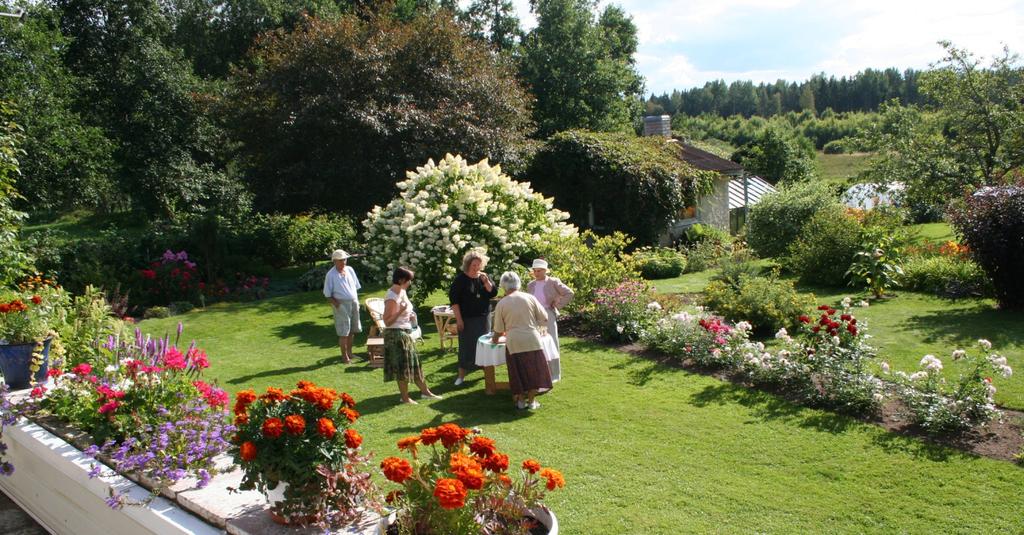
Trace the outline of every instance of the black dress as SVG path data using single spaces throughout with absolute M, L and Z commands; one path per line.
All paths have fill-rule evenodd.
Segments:
M 479 278 L 471 278 L 463 272 L 459 272 L 451 284 L 449 291 L 449 304 L 459 306 L 464 326 L 463 331 L 459 333 L 459 367 L 468 371 L 479 369 L 475 362 L 475 354 L 477 339 L 488 333 L 487 316 L 491 299 L 497 296 L 498 290 L 497 285 L 492 282 L 492 291 L 487 291 Z

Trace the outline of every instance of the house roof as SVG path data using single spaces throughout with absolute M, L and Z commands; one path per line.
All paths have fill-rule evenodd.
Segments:
M 757 176 L 750 176 L 743 178 L 735 178 L 729 181 L 729 209 L 740 208 L 744 207 L 744 181 L 747 181 L 747 199 L 750 206 L 757 204 L 763 196 L 776 190 L 772 185 L 763 179 Z
M 739 164 L 730 160 L 725 159 L 691 145 L 682 142 L 678 142 L 681 152 L 681 158 L 698 169 L 714 171 L 729 174 L 743 172 L 743 167 Z

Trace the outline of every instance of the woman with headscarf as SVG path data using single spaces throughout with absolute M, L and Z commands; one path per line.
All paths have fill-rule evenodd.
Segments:
M 458 357 L 458 376 L 454 384 L 458 386 L 463 384 L 465 376 L 468 372 L 478 369 L 475 356 L 477 340 L 488 332 L 487 318 L 491 299 L 497 296 L 497 288 L 482 269 L 487 265 L 487 256 L 480 250 L 471 250 L 463 256 L 461 270 L 456 276 L 449 289 L 449 302 L 455 315 L 458 333 L 459 348 Z
M 538 393 L 552 389 L 552 380 L 541 341 L 541 331 L 545 329 L 548 322 L 547 313 L 541 303 L 529 293 L 519 291 L 521 284 L 519 276 L 513 272 L 506 272 L 501 276 L 500 285 L 506 294 L 499 302 L 494 313 L 494 331 L 491 343 L 498 343 L 503 334 L 506 339 L 506 359 L 510 386 L 517 409 L 537 409 L 541 404 L 534 399 Z

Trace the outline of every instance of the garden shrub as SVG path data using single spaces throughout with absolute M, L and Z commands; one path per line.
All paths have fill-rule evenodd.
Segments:
M 386 281 L 395 267 L 402 265 L 409 266 L 416 272 L 417 283 L 412 287 L 412 300 L 420 302 L 431 293 L 446 286 L 459 268 L 463 254 L 472 247 L 484 247 L 490 259 L 488 270 L 496 274 L 508 269 L 520 256 L 534 249 L 543 236 L 553 232 L 571 234 L 576 229 L 565 224 L 569 214 L 553 209 L 553 200 L 533 191 L 527 183 L 515 182 L 497 166 L 491 167 L 486 160 L 471 165 L 460 157 L 448 154 L 436 164 L 431 160 L 396 185 L 401 194 L 384 207 L 374 207 L 364 221 L 368 271 L 364 280 Z
M 748 216 L 746 235 L 748 244 L 758 256 L 763 258 L 779 256 L 785 253 L 789 246 L 799 235 L 802 228 L 813 215 L 825 207 L 838 205 L 835 195 L 826 184 L 815 182 L 809 182 L 784 186 L 777 191 L 762 198 L 760 202 L 752 207 Z
M 248 228 L 232 238 L 250 243 L 252 253 L 249 259 L 258 259 L 271 266 L 278 268 L 299 264 L 311 264 L 326 258 L 332 250 L 339 248 L 350 250 L 355 249 L 354 244 L 357 232 L 351 221 L 345 217 L 333 215 L 303 215 L 257 214 L 251 218 Z
M 100 344 L 106 340 L 107 335 L 114 331 L 116 322 L 121 321 L 114 318 L 112 308 L 101 290 L 92 286 L 87 286 L 82 294 L 74 296 L 71 300 L 68 308 L 66 320 L 60 331 L 60 339 L 66 351 L 65 368 L 71 368 L 85 361 L 93 365 L 98 364 L 101 355 Z
M 1024 309 L 1024 229 L 1024 183 L 1016 186 L 994 187 L 984 189 L 965 199 L 960 206 L 951 211 L 952 223 L 965 244 L 969 247 L 973 258 L 985 272 L 992 283 L 993 293 L 1001 308 L 1015 310 Z
M 737 286 L 721 281 L 711 281 L 704 291 L 705 306 L 731 321 L 748 321 L 758 335 L 765 335 L 784 327 L 791 328 L 797 324 L 797 318 L 811 308 L 814 296 L 797 293 L 792 281 L 780 279 L 776 276 L 762 277 L 753 277 L 744 275 L 739 277 Z
M 154 306 L 146 309 L 143 314 L 143 319 L 164 318 L 168 318 L 171 314 L 169 307 L 159 306 Z
M 334 267 L 332 263 L 323 263 L 312 267 L 304 272 L 298 279 L 296 285 L 302 291 L 319 291 L 323 289 L 325 279 L 328 271 Z
M 697 242 L 684 250 L 687 260 L 686 272 L 698 272 L 713 268 L 719 265 L 720 261 L 730 255 L 730 247 L 712 240 L 706 240 Z
M 740 279 L 745 276 L 750 277 L 755 277 L 760 275 L 762 270 L 760 266 L 755 262 L 747 249 L 740 249 L 733 252 L 733 254 L 722 259 L 719 263 L 719 271 L 710 279 L 714 281 L 721 281 L 733 287 L 738 287 Z
M 789 247 L 787 256 L 782 258 L 782 266 L 798 276 L 801 282 L 833 286 L 843 285 L 847 277 L 847 272 L 854 260 L 855 255 L 862 247 L 862 227 L 856 218 L 847 214 L 840 206 L 832 206 L 817 212 L 802 228 L 799 236 Z
M 687 258 L 675 249 L 660 247 L 643 247 L 634 252 L 631 256 L 636 263 L 642 277 L 649 280 L 673 278 L 681 275 L 687 264 Z
M 899 370 L 893 373 L 900 387 L 900 395 L 910 409 L 914 422 L 927 432 L 940 433 L 963 430 L 990 421 L 999 414 L 994 399 L 996 388 L 992 383 L 992 378 L 997 376 L 1010 377 L 1012 372 L 1006 358 L 992 351 L 991 343 L 986 340 L 977 340 L 979 350 L 970 352 L 960 349 L 952 351 L 953 360 L 962 360 L 966 371 L 954 382 L 948 382 L 941 374 L 943 367 L 942 361 L 933 355 L 924 355 L 919 364 L 921 369 L 909 375 Z
M 912 256 L 903 264 L 903 287 L 909 290 L 930 293 L 941 296 L 955 298 L 971 296 L 988 296 L 992 294 L 991 284 L 982 268 L 971 259 L 952 256 L 941 255 L 937 256 Z
M 691 360 L 698 365 L 715 368 L 732 367 L 738 363 L 731 359 L 736 356 L 736 352 L 726 351 L 733 329 L 725 324 L 722 319 L 705 313 L 691 314 L 687 312 L 679 312 L 660 318 L 641 334 L 641 342 L 648 348 L 662 352 L 680 361 Z
M 564 235 L 553 233 L 541 238 L 531 256 L 545 258 L 549 263 L 551 276 L 557 277 L 574 291 L 575 297 L 565 310 L 570 313 L 587 309 L 593 303 L 596 289 L 614 287 L 624 280 L 636 278 L 638 274 L 635 263 L 623 250 L 633 241 L 627 235 L 618 232 L 605 236 L 599 236 L 589 229 L 579 234 Z
M 653 300 L 652 288 L 645 282 L 637 281 L 627 281 L 610 288 L 600 288 L 595 291 L 593 304 L 583 316 L 587 328 L 601 336 L 604 340 L 612 342 L 628 342 L 637 340 L 641 335 L 656 319 L 656 313 L 663 309 L 660 304 Z
M 535 156 L 527 176 L 538 190 L 554 197 L 558 207 L 574 215 L 573 223 L 584 226 L 592 209 L 595 221 L 610 231 L 621 231 L 632 235 L 642 244 L 653 244 L 683 208 L 695 204 L 699 197 L 711 191 L 715 173 L 695 169 L 680 158 L 680 147 L 661 138 L 643 138 L 631 133 L 600 133 L 572 130 L 552 135 Z
M 680 240 L 680 245 L 689 247 L 698 243 L 709 241 L 719 245 L 726 246 L 732 243 L 733 239 L 729 232 L 723 229 L 710 225 L 698 224 L 693 225 L 686 229 Z

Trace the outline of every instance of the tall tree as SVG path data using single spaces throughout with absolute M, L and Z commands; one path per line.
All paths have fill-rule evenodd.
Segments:
M 472 37 L 488 42 L 493 48 L 509 54 L 517 46 L 523 35 L 523 31 L 511 0 L 473 0 L 465 10 L 463 18 L 468 26 Z
M 534 0 L 531 5 L 539 23 L 525 38 L 520 72 L 522 79 L 528 84 L 536 98 L 534 116 L 540 137 L 571 128 L 582 128 L 601 131 L 628 130 L 634 128 L 641 112 L 642 79 L 635 69 L 633 59 L 636 49 L 636 27 L 622 10 L 613 6 L 606 8 L 599 20 L 595 20 L 593 0 Z
M 18 238 L 21 224 L 26 214 L 15 209 L 14 202 L 19 196 L 16 187 L 16 181 L 20 174 L 19 161 L 25 152 L 18 146 L 22 136 L 20 126 L 14 122 L 15 111 L 8 102 L 0 100 L 0 288 L 8 286 L 29 267 L 31 260 L 23 251 Z
M 510 69 L 486 45 L 464 35 L 462 28 L 451 17 L 419 16 L 407 23 L 383 14 L 362 18 L 347 14 L 334 21 L 310 19 L 292 33 L 271 33 L 261 40 L 249 68 L 236 73 L 225 108 L 233 134 L 241 143 L 239 157 L 261 209 L 295 212 L 321 207 L 361 216 L 375 204 L 382 204 L 394 195 L 394 185 L 407 172 L 431 158 L 436 160 L 450 152 L 474 161 L 484 158 L 508 164 L 529 126 L 530 109 L 527 94 L 518 86 Z

